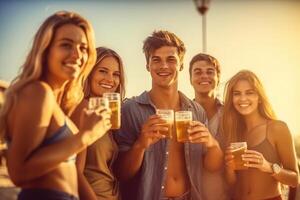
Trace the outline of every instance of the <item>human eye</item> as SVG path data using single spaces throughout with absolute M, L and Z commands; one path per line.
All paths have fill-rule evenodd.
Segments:
M 112 76 L 116 77 L 120 77 L 120 72 L 116 72 L 112 74 L 114 75 Z
M 60 43 L 60 46 L 66 49 L 71 49 L 72 48 L 72 44 L 68 42 L 64 42 Z
M 248 95 L 255 95 L 257 93 L 253 90 L 249 90 L 245 93 Z
M 167 60 L 171 63 L 177 63 L 177 59 L 175 57 L 171 57 Z
M 239 96 L 240 94 L 241 93 L 237 91 L 233 91 L 233 96 Z
M 80 46 L 80 48 L 81 52 L 85 52 L 84 53 L 88 52 L 88 50 L 87 46 L 84 45 Z
M 109 72 L 107 70 L 103 68 L 99 68 L 97 71 L 102 74 L 107 74 Z
M 207 71 L 207 74 L 212 76 L 215 75 L 215 70 L 210 69 L 210 70 Z

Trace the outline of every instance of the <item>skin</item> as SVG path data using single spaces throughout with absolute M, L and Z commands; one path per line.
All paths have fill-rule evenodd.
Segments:
M 100 62 L 96 65 L 94 67 L 91 73 L 90 86 L 91 84 L 91 96 L 97 96 L 101 97 L 105 92 L 115 92 L 118 87 L 120 83 L 120 76 L 119 63 L 114 57 L 110 56 L 105 58 Z M 83 173 L 86 161 L 87 151 L 86 148 L 77 155 L 76 161 L 76 165 L 78 170 L 78 176 L 80 180 L 79 190 L 80 198 L 83 199 L 96 200 L 97 198 L 95 193 Z M 80 124 L 80 117 L 82 110 L 88 107 L 88 101 L 84 99 L 76 109 L 74 113 L 71 118 L 76 124 Z
M 180 70 L 180 62 L 176 47 L 164 46 L 153 52 L 150 56 L 147 68 L 152 78 L 152 88 L 149 93 L 151 100 L 158 109 L 172 109 L 176 111 L 180 109 L 180 106 L 178 90 L 178 74 Z M 167 122 L 156 115 L 151 115 L 145 123 L 143 124 L 140 135 L 130 150 L 126 152 L 120 153 L 118 166 L 123 166 L 118 169 L 120 173 L 120 177 L 126 179 L 134 176 L 138 171 L 140 169 L 145 151 L 149 146 L 155 143 L 165 137 L 158 132 L 160 131 L 167 130 L 167 127 L 160 125 Z M 183 144 L 172 139 L 169 149 L 169 157 L 167 165 L 167 173 L 165 187 L 165 196 L 171 197 L 180 196 L 189 189 L 190 185 L 185 165 Z M 220 167 L 222 158 L 219 154 L 222 154 L 218 144 L 213 138 L 203 124 L 199 122 L 193 121 L 188 131 L 191 135 L 190 142 L 197 143 L 203 143 L 209 149 L 205 157 L 205 166 L 212 170 Z M 214 153 L 215 159 L 212 158 Z
M 81 117 L 81 121 L 79 126 L 80 132 L 70 119 L 64 114 L 59 105 L 65 84 L 71 79 L 77 76 L 88 57 L 87 48 L 87 40 L 84 31 L 80 28 L 72 24 L 66 24 L 57 29 L 49 47 L 49 52 L 46 57 L 47 61 L 47 72 L 44 80 L 33 81 L 27 85 L 18 92 L 18 99 L 8 115 L 8 135 L 11 141 L 7 156 L 9 173 L 14 183 L 22 188 L 44 188 L 61 191 L 78 197 L 77 186 L 77 180 L 75 163 L 69 162 L 62 162 L 69 157 L 85 148 L 105 133 L 110 127 L 110 113 L 101 108 L 95 112 L 90 112 L 84 111 Z M 65 122 L 74 134 L 62 140 L 50 145 L 38 148 L 45 139 L 52 136 Z
M 239 187 L 239 191 L 236 195 L 237 199 L 261 199 L 273 197 L 280 195 L 280 187 L 279 182 L 289 185 L 293 187 L 297 186 L 298 178 L 298 173 L 295 149 L 292 139 L 292 137 L 285 123 L 280 121 L 272 120 L 268 121 L 268 134 L 266 137 L 267 120 L 261 116 L 258 110 L 260 99 L 256 91 L 252 87 L 248 81 L 240 79 L 234 87 L 233 92 L 233 104 L 235 108 L 242 117 L 246 124 L 247 130 L 243 135 L 249 147 L 258 145 L 267 137 L 271 144 L 278 154 L 282 167 L 282 168 L 279 174 L 274 175 L 271 167 L 272 163 L 266 159 L 262 153 L 252 150 L 246 150 L 243 156 L 243 160 L 249 163 L 244 165 L 250 169 L 241 171 L 235 171 L 231 147 L 227 148 L 225 159 L 226 161 L 226 166 L 227 178 L 231 184 L 235 184 Z M 250 193 L 246 192 L 247 185 L 250 186 Z M 236 173 L 239 173 L 239 180 L 237 177 Z
M 219 83 L 219 79 L 217 75 L 217 72 L 214 66 L 213 66 L 207 62 L 202 60 L 200 61 L 196 61 L 192 66 L 192 71 L 190 79 L 191 85 L 193 86 L 195 93 L 195 101 L 202 105 L 206 112 L 209 120 L 215 115 L 217 111 L 216 98 L 216 93 L 217 87 Z

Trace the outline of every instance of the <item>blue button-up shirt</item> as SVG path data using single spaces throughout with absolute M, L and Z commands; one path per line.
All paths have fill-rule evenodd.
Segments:
M 139 173 L 138 185 L 134 186 L 137 188 L 137 200 L 160 200 L 164 195 L 165 182 L 169 152 L 170 139 L 162 139 L 149 147 L 145 152 L 143 161 Z M 146 91 L 139 96 L 129 99 L 122 106 L 122 124 L 120 129 L 115 138 L 119 146 L 119 151 L 128 151 L 137 139 L 141 131 L 142 125 L 145 123 L 149 116 L 155 114 L 156 109 L 150 98 L 149 94 Z M 184 152 L 187 172 L 191 185 L 191 197 L 195 200 L 201 200 L 201 183 L 202 159 L 203 153 L 201 144 L 184 143 Z M 196 120 L 206 124 L 207 120 L 204 110 L 199 104 L 190 100 L 186 96 L 179 92 L 181 105 L 181 110 L 190 110 L 193 114 L 193 120 Z

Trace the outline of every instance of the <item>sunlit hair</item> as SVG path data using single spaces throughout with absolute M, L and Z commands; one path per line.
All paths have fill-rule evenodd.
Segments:
M 269 102 L 262 84 L 256 75 L 252 72 L 248 70 L 242 70 L 232 77 L 226 84 L 224 94 L 224 111 L 222 121 L 222 125 L 221 129 L 223 134 L 226 139 L 227 146 L 231 142 L 242 141 L 242 134 L 246 129 L 245 123 L 242 116 L 238 113 L 234 107 L 233 102 L 233 90 L 235 86 L 240 80 L 244 80 L 248 81 L 259 97 L 258 111 L 261 116 L 267 119 L 272 120 L 276 119 L 276 116 Z
M 5 102 L 0 113 L 0 140 L 4 136 L 6 129 L 6 118 L 12 107 L 17 100 L 18 91 L 31 82 L 44 79 L 42 78 L 47 68 L 47 53 L 53 39 L 58 28 L 66 24 L 73 24 L 83 29 L 86 35 L 88 43 L 88 59 L 85 65 L 81 67 L 81 70 L 78 76 L 67 84 L 64 92 L 62 101 L 60 105 L 66 114 L 70 115 L 71 113 L 83 97 L 83 89 L 82 91 L 83 82 L 87 75 L 91 70 L 95 62 L 96 58 L 94 39 L 94 32 L 90 23 L 78 14 L 66 11 L 59 11 L 47 18 L 40 27 L 35 35 L 31 49 L 25 61 L 21 68 L 20 73 L 12 82 L 6 93 Z
M 151 55 L 156 50 L 164 46 L 167 46 L 176 47 L 180 61 L 180 70 L 184 69 L 183 68 L 183 61 L 186 50 L 183 42 L 173 33 L 166 31 L 161 31 L 163 30 L 159 31 L 154 31 L 151 36 L 147 37 L 145 41 L 144 40 L 143 50 L 145 54 L 147 65 L 147 67 L 149 63 L 149 59 Z
M 90 97 L 91 93 L 91 79 L 92 75 L 96 69 L 96 65 L 97 65 L 101 62 L 106 58 L 108 57 L 112 57 L 116 59 L 119 65 L 120 77 L 120 83 L 115 92 L 116 92 L 120 93 L 121 99 L 124 99 L 126 91 L 125 88 L 125 75 L 123 63 L 121 58 L 114 50 L 104 47 L 99 47 L 96 49 L 97 55 L 96 64 L 95 64 L 93 69 L 84 83 L 84 94 L 85 98 L 86 98 Z
M 220 65 L 217 59 L 214 57 L 210 55 L 202 53 L 198 53 L 200 54 L 195 55 L 191 60 L 189 64 L 189 73 L 191 78 L 192 76 L 193 64 L 199 61 L 205 61 L 210 65 L 211 65 L 216 69 L 218 80 L 220 80 L 220 74 L 221 72 Z

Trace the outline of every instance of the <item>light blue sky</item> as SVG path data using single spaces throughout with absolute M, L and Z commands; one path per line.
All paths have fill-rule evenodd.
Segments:
M 12 0 L 7 2 L 0 1 L 0 78 L 9 81 L 16 76 L 19 67 L 23 63 L 31 44 L 33 37 L 39 26 L 48 16 L 59 10 L 70 10 L 75 11 L 90 20 L 95 30 L 97 46 L 106 46 L 114 49 L 120 54 L 124 61 L 126 69 L 127 85 L 127 96 L 131 97 L 151 88 L 151 81 L 150 76 L 145 67 L 145 60 L 142 50 L 142 42 L 153 30 L 164 29 L 174 32 L 185 42 L 187 49 L 185 61 L 185 68 L 179 77 L 179 88 L 186 93 L 189 97 L 193 97 L 193 90 L 189 83 L 188 70 L 188 64 L 193 55 L 201 51 L 202 47 L 201 32 L 201 17 L 197 12 L 192 0 L 165 0 L 161 1 L 143 0 L 139 1 L 115 0 L 73 1 L 69 0 L 17 1 Z M 212 0 L 210 9 L 207 18 L 207 24 L 208 36 L 207 40 L 208 52 L 218 58 L 222 66 L 222 84 L 240 69 L 249 69 L 255 72 L 261 79 L 265 86 L 268 95 L 279 118 L 287 122 L 293 134 L 300 134 L 299 116 L 300 112 L 300 79 L 300 1 L 294 0 Z M 220 94 L 224 93 L 220 87 Z

